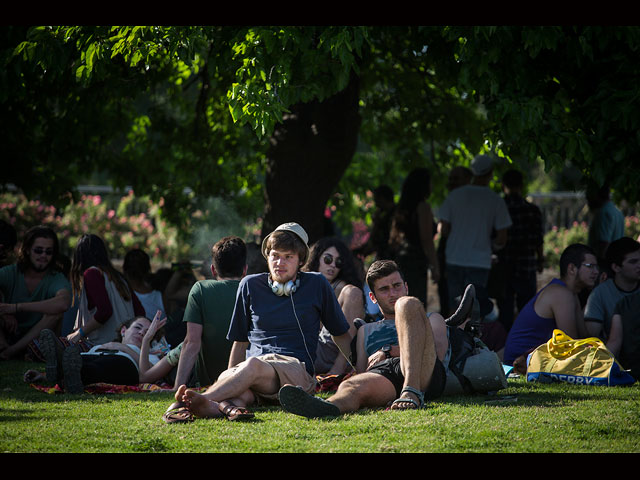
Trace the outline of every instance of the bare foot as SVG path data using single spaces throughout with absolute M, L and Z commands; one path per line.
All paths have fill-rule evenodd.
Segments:
M 190 412 L 197 417 L 204 418 L 222 417 L 223 415 L 219 408 L 219 404 L 217 402 L 210 400 L 203 395 L 193 390 L 188 389 L 184 386 L 181 386 L 176 393 L 176 399 L 183 401 L 187 406 Z

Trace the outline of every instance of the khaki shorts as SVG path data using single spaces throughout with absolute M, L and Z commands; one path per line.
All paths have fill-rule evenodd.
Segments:
M 168 352 L 166 356 L 168 362 L 172 367 L 176 367 L 178 365 L 182 347 L 184 343 L 180 343 L 178 346 Z
M 310 394 L 315 394 L 316 384 L 316 379 L 308 373 L 304 363 L 293 357 L 276 354 L 266 354 L 255 357 L 272 366 L 276 372 L 279 380 L 280 387 L 286 384 L 289 384 L 301 387 L 304 391 Z M 265 394 L 253 392 L 259 400 L 278 401 L 278 393 L 270 394 Z M 227 375 L 231 374 L 238 367 L 234 367 L 223 372 L 219 379 L 223 378 Z

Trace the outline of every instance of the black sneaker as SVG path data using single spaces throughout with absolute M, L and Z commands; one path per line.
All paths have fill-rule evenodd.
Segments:
M 47 383 L 54 384 L 58 383 L 61 377 L 62 369 L 62 357 L 64 349 L 64 345 L 53 331 L 49 329 L 43 329 L 40 333 L 38 338 L 39 348 L 45 359 L 45 370 Z
M 473 284 L 469 284 L 466 288 L 459 305 L 457 309 L 450 317 L 445 320 L 446 325 L 454 327 L 458 326 L 465 322 L 468 319 L 472 312 L 476 303 L 476 299 L 475 288 Z
M 64 350 L 62 362 L 62 367 L 64 378 L 64 388 L 67 393 L 76 394 L 80 394 L 84 392 L 84 387 L 81 376 L 82 362 L 80 346 L 76 345 L 71 345 Z
M 309 418 L 336 417 L 341 415 L 340 411 L 338 407 L 318 397 L 308 394 L 299 387 L 291 385 L 284 385 L 279 392 L 279 401 L 284 410 L 291 413 Z

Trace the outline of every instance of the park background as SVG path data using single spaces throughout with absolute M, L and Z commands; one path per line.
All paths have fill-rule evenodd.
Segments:
M 392 187 L 398 200 L 403 179 L 416 167 L 428 167 L 432 180 L 431 204 L 435 211 L 445 197 L 448 171 L 456 165 L 468 165 L 476 154 L 489 153 L 497 160 L 492 188 L 500 192 L 500 175 L 513 166 L 525 172 L 527 193 L 544 206 L 548 265 L 553 265 L 560 240 L 590 220 L 581 195 L 588 186 L 610 186 L 615 203 L 625 210 L 631 228 L 636 224 L 640 117 L 639 73 L 640 28 L 632 26 L 81 26 L 5 26 L 0 29 L 0 91 L 2 215 L 23 231 L 23 222 L 53 223 L 63 240 L 63 253 L 69 255 L 79 234 L 89 231 L 105 236 L 114 258 L 121 258 L 127 248 L 142 247 L 158 262 L 203 258 L 220 235 L 235 234 L 255 242 L 282 222 L 299 221 L 309 233 L 311 243 L 325 234 L 328 216 L 337 233 L 356 245 L 371 225 L 372 190 L 383 183 Z
M 252 222 L 245 221 L 234 212 L 233 208 L 216 198 L 208 199 L 203 209 L 195 211 L 189 222 L 188 232 L 179 232 L 177 227 L 164 220 L 159 213 L 162 204 L 153 203 L 148 197 L 136 197 L 132 189 L 122 196 L 115 193 L 110 186 L 78 186 L 82 194 L 79 199 L 60 209 L 35 199 L 29 200 L 24 194 L 15 192 L 0 194 L 0 217 L 15 226 L 19 237 L 33 225 L 49 225 L 58 232 L 62 253 L 70 259 L 78 239 L 85 233 L 96 233 L 105 240 L 115 265 L 120 267 L 126 251 L 138 247 L 149 253 L 152 260 L 152 271 L 170 267 L 172 263 L 191 261 L 197 278 L 205 278 L 210 262 L 210 248 L 219 238 L 230 234 L 239 235 L 247 241 L 259 244 L 261 240 L 260 217 Z M 552 277 L 558 275 L 558 262 L 560 254 L 567 245 L 577 242 L 586 243 L 590 214 L 583 191 L 573 192 L 535 192 L 527 197 L 542 209 L 544 221 L 544 270 L 538 277 L 538 285 L 544 285 Z M 353 220 L 349 230 L 338 233 L 353 250 L 361 246 L 369 239 L 371 225 L 365 220 L 371 216 L 373 206 L 372 195 L 370 191 L 361 207 L 362 219 Z M 625 215 L 625 234 L 636 239 L 640 239 L 640 221 L 634 209 L 623 205 Z M 436 287 L 432 286 L 428 291 L 428 305 L 430 312 L 439 310 L 439 300 Z M 371 255 L 365 259 L 365 266 L 374 259 Z M 330 219 L 331 211 L 327 208 L 326 216 Z
M 0 172 L 0 218 L 8 219 L 20 233 L 35 223 L 52 224 L 61 237 L 63 254 L 70 256 L 78 236 L 89 231 L 104 237 L 117 264 L 129 248 L 142 247 L 152 256 L 156 268 L 184 258 L 200 262 L 215 239 L 231 233 L 256 242 L 280 223 L 293 220 L 305 226 L 313 242 L 323 234 L 327 218 L 352 245 L 363 241 L 371 224 L 372 189 L 386 183 L 399 195 L 402 181 L 414 167 L 428 167 L 432 177 L 431 205 L 436 209 L 446 195 L 446 176 L 454 165 L 468 165 L 476 154 L 489 153 L 497 160 L 492 188 L 499 192 L 501 173 L 514 166 L 525 173 L 528 196 L 545 211 L 545 275 L 554 275 L 557 256 L 566 244 L 585 240 L 590 215 L 583 194 L 588 185 L 610 185 L 614 202 L 626 213 L 627 235 L 637 238 L 640 173 L 640 26 L 605 26 L 89 26 L 0 26 Z M 0 450 L 7 452 L 359 451 L 364 452 L 640 452 L 637 388 L 612 389 L 570 385 L 533 385 L 518 379 L 496 398 L 449 398 L 418 412 L 360 412 L 337 422 L 309 422 L 273 409 L 260 410 L 257 424 L 202 423 L 165 429 L 160 417 L 172 398 L 168 392 L 149 396 L 119 395 L 74 398 L 39 393 L 22 381 L 23 363 L 10 361 L 3 366 L 0 418 Z

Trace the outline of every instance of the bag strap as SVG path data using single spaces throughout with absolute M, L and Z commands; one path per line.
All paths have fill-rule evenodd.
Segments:
M 592 366 L 598 351 L 598 349 L 593 347 L 587 356 L 586 360 L 585 358 L 585 363 L 583 368 L 583 372 L 582 374 L 586 377 L 591 375 Z
M 556 358 L 565 358 L 571 356 L 577 348 L 587 345 L 593 347 L 602 347 L 606 348 L 603 342 L 598 337 L 592 337 L 583 339 L 575 340 L 567 335 L 562 331 L 558 329 L 554 329 L 552 337 L 547 343 L 549 353 Z

